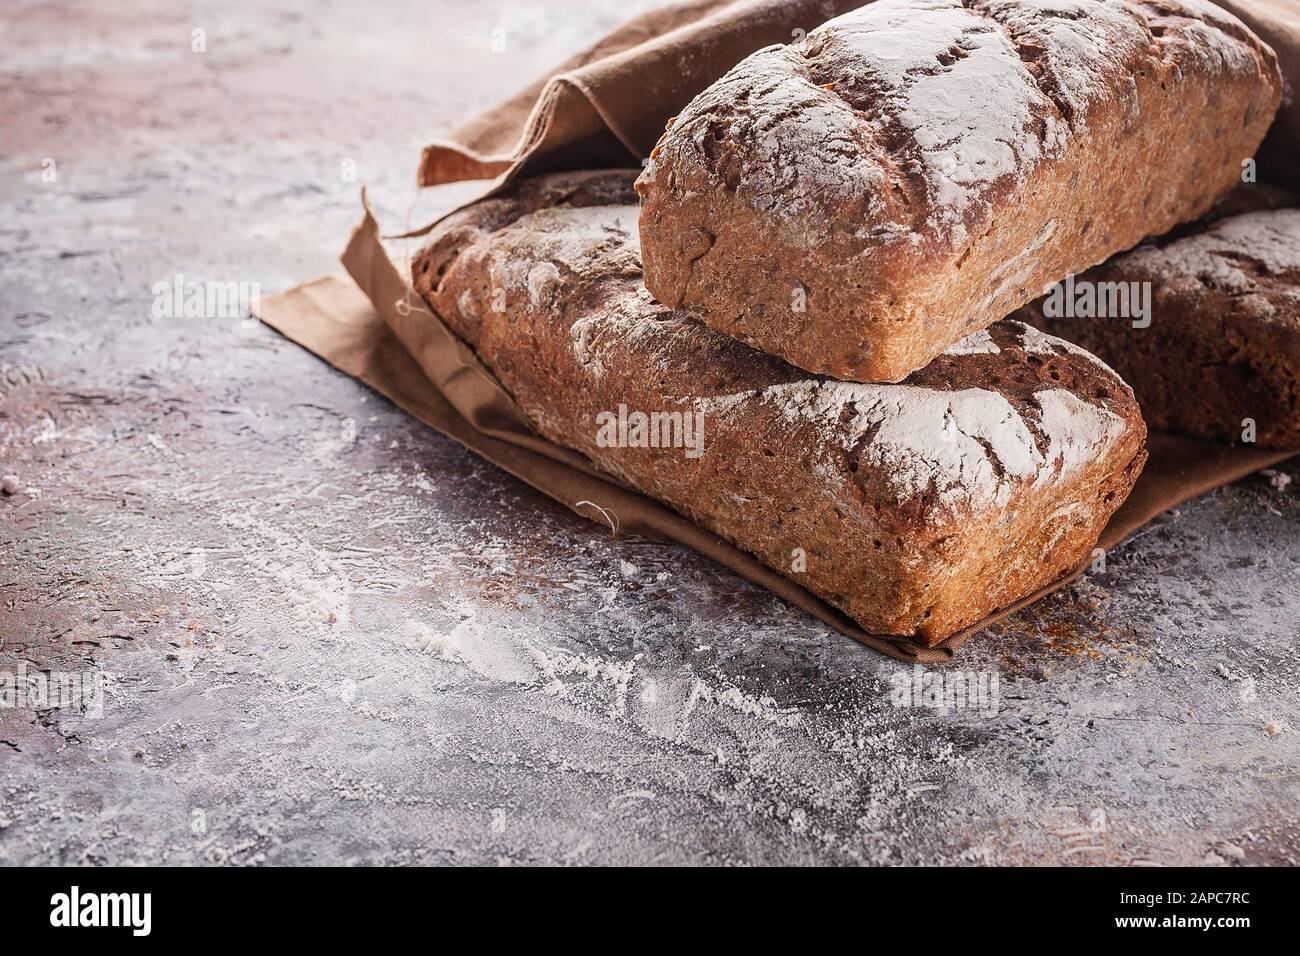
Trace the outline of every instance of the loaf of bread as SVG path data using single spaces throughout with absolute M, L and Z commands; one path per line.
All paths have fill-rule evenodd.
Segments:
M 1038 295 L 1045 285 L 1202 214 L 1240 175 L 1279 107 L 1282 84 L 1275 55 L 1237 19 L 1205 0 L 878 0 L 816 28 L 798 43 L 756 51 L 702 93 L 668 126 L 638 184 L 646 286 L 663 304 L 690 309 L 718 330 L 811 371 L 859 381 L 899 381 L 962 337 L 988 326 Z
M 1014 316 L 1097 352 L 1133 385 L 1146 421 L 1155 428 L 1190 436 L 1239 442 L 1252 440 L 1264 447 L 1300 450 L 1300 208 L 1247 213 L 1222 219 L 1196 234 L 1142 246 L 1063 283 Z
M 902 384 L 845 383 L 814 376 L 736 341 L 654 301 L 642 284 L 633 171 L 555 174 L 531 180 L 444 219 L 412 266 L 416 290 L 494 373 L 541 435 L 584 454 L 599 468 L 681 512 L 816 593 L 873 633 L 908 636 L 930 645 L 1051 582 L 1086 559 L 1107 519 L 1128 494 L 1145 460 L 1145 429 L 1129 387 L 1092 355 L 1020 324 L 1001 323 L 964 340 Z

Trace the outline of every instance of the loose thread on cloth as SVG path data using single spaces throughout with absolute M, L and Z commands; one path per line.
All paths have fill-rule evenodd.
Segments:
M 417 304 L 413 299 L 414 293 L 413 283 L 407 278 L 411 275 L 413 257 L 412 252 L 412 244 L 417 237 L 411 226 L 414 210 L 418 204 L 422 193 L 416 190 L 402 217 L 403 231 L 397 238 L 402 241 L 400 258 L 403 264 L 404 296 L 394 302 L 394 307 L 401 317 L 407 317 L 418 308 L 419 311 L 432 315 L 431 311 L 421 302 Z
M 598 511 L 605 520 L 611 526 L 612 537 L 617 537 L 619 533 L 620 523 L 617 514 L 612 511 L 601 506 L 592 501 L 587 500 L 583 500 L 575 503 L 573 507 L 576 509 L 584 505 L 589 505 Z

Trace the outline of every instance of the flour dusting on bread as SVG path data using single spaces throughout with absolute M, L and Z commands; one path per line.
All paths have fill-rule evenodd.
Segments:
M 1216 7 L 1193 0 L 1163 9 L 1128 0 L 879 0 L 824 23 L 795 45 L 765 49 L 744 60 L 685 109 L 663 148 L 671 150 L 688 141 L 700 157 L 714 151 L 720 132 L 752 141 L 752 155 L 723 168 L 737 194 L 790 220 L 815 213 L 829 200 L 859 200 L 886 186 L 899 171 L 919 171 L 928 188 L 929 227 L 964 230 L 968 208 L 989 203 L 992 188 L 1005 180 L 1024 182 L 1041 160 L 1061 155 L 1071 136 L 1086 136 L 1088 111 L 1096 102 L 1119 95 L 1132 98 L 1128 64 L 1150 47 L 1165 55 L 1197 56 L 1216 72 L 1248 74 L 1259 69 L 1257 56 L 1235 37 L 1232 20 Z M 872 144 L 899 144 L 892 160 L 870 154 Z M 1153 36 L 1152 25 L 1163 35 L 1166 25 L 1177 25 L 1177 46 Z
M 1224 219 L 1203 231 L 1167 244 L 1142 247 L 1117 259 L 1123 268 L 1141 269 L 1175 288 L 1190 282 L 1204 283 L 1234 294 L 1248 294 L 1260 288 L 1255 273 L 1276 276 L 1286 273 L 1300 273 L 1300 209 L 1290 208 L 1249 213 Z
M 980 330 L 955 343 L 947 348 L 943 354 L 950 356 L 984 354 L 997 354 L 1001 349 L 993 340 L 987 330 Z
M 1034 393 L 1042 415 L 1030 424 L 1002 394 L 982 387 L 950 391 L 903 385 L 877 385 L 813 379 L 769 387 L 757 395 L 705 400 L 702 407 L 737 412 L 747 402 L 773 403 L 791 425 L 812 424 L 818 431 L 823 455 L 852 450 L 865 438 L 861 461 L 882 471 L 901 501 L 932 493 L 948 513 L 1007 505 L 1016 489 L 1030 481 L 1037 487 L 1072 475 L 1094 455 L 1106 455 L 1112 443 L 1122 438 L 1128 426 L 1123 418 L 1059 388 Z

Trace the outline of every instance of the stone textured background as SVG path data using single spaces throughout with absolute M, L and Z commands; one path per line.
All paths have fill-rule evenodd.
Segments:
M 0 670 L 104 671 L 109 687 L 102 720 L 58 710 L 0 710 L 0 863 L 1296 863 L 1300 853 L 1297 632 L 1300 604 L 1300 485 L 1256 475 L 1165 517 L 1109 557 L 1109 568 L 972 641 L 954 667 L 999 676 L 997 714 L 891 707 L 890 678 L 905 671 L 682 549 L 608 536 L 433 433 L 267 329 L 228 319 L 154 318 L 152 285 L 186 280 L 259 282 L 265 294 L 330 271 L 359 210 L 357 190 L 340 172 L 353 159 L 387 226 L 420 225 L 475 187 L 413 190 L 418 147 L 646 6 L 639 2 L 322 2 L 106 4 L 9 1 L 0 12 L 0 472 L 15 479 L 0 501 Z M 191 52 L 193 29 L 206 30 L 207 52 Z

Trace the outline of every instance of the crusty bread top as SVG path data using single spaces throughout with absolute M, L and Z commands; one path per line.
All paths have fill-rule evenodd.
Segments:
M 860 236 L 876 243 L 931 244 L 950 249 L 989 227 L 998 199 L 1007 196 L 1044 161 L 1060 155 L 1072 139 L 1086 135 L 1089 108 L 1100 102 L 1130 103 L 1139 72 L 1176 84 L 1186 71 L 1213 76 L 1267 77 L 1280 90 L 1276 57 L 1236 18 L 1204 0 L 878 0 L 819 26 L 796 44 L 766 48 L 750 55 L 688 105 L 662 138 L 639 185 L 644 190 L 655 176 L 703 168 L 753 208 L 773 215 L 811 247 L 830 241 L 835 224 L 852 223 Z
M 1107 266 L 1136 278 L 1147 277 L 1159 283 L 1164 294 L 1182 294 L 1200 288 L 1242 297 L 1270 293 L 1293 305 L 1286 317 L 1291 323 L 1300 323 L 1300 209 L 1290 208 L 1247 213 L 1222 219 L 1203 231 L 1171 242 L 1147 244 L 1115 258 Z M 1260 299 L 1260 306 L 1274 315 L 1272 307 Z
M 1079 348 L 1018 323 L 1003 322 L 967 338 L 900 384 L 858 384 L 813 375 L 701 325 L 688 314 L 656 303 L 641 283 L 633 172 L 565 173 L 524 181 L 509 194 L 477 203 L 442 222 L 413 266 L 416 288 L 473 347 L 486 339 L 486 324 L 511 322 L 518 336 L 537 336 L 537 362 L 561 361 L 594 384 L 614 377 L 652 391 L 664 409 L 689 404 L 714 421 L 742 422 L 771 441 L 770 426 L 787 433 L 787 441 L 805 441 L 817 472 L 858 483 L 866 500 L 922 523 L 941 523 L 1006 504 L 1016 490 L 1053 484 L 1127 442 L 1140 449 L 1144 430 L 1131 390 L 1104 364 Z M 553 358 L 541 343 L 567 340 L 569 354 Z M 546 410 L 524 408 L 541 417 Z

